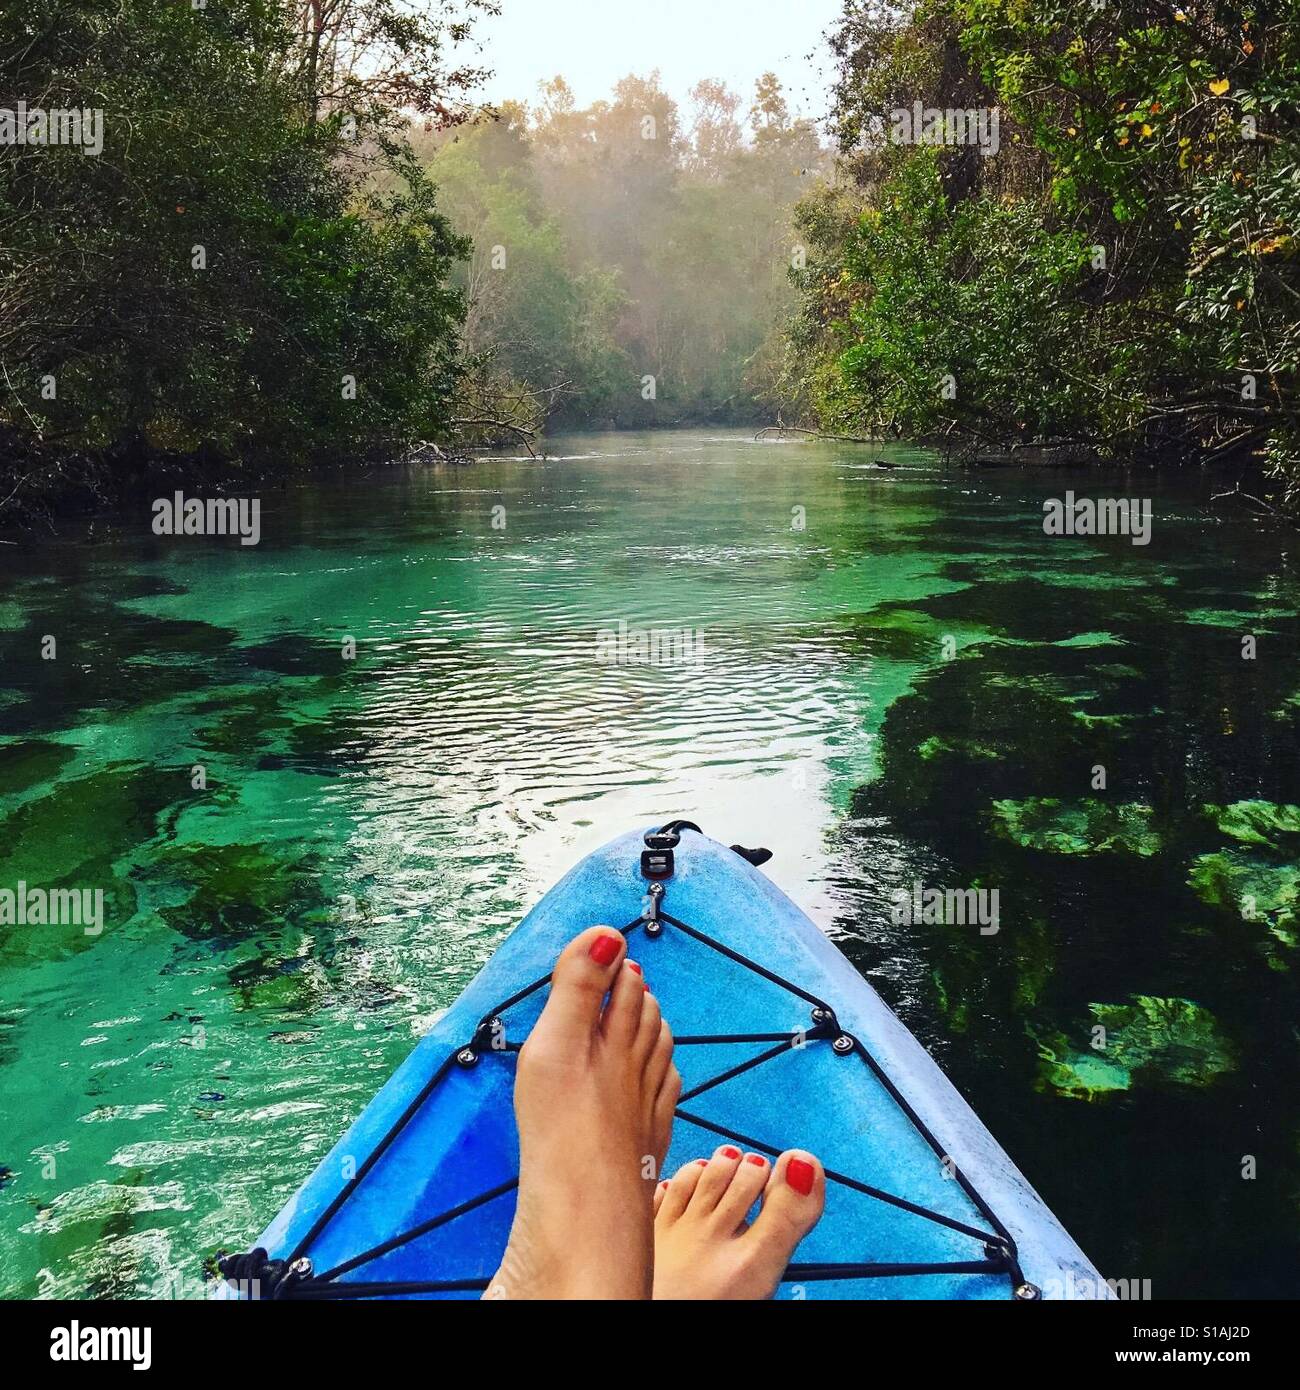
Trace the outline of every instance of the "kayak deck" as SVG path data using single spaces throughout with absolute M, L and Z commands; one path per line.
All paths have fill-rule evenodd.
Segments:
M 683 831 L 673 875 L 653 897 L 640 871 L 641 833 L 621 837 L 583 861 L 541 900 L 348 1131 L 258 1241 L 275 1259 L 310 1259 L 280 1286 L 287 1297 L 474 1297 L 484 1288 L 500 1260 L 513 1216 L 518 1155 L 512 1100 L 516 1054 L 546 1000 L 548 971 L 566 941 L 598 921 L 623 928 L 674 1032 L 683 1087 L 666 1172 L 729 1141 L 773 1156 L 789 1146 L 812 1149 L 828 1170 L 826 1214 L 798 1248 L 777 1297 L 996 1299 L 1109 1293 L 1096 1272 L 921 1046 L 833 945 L 772 883 L 730 849 L 692 831 Z

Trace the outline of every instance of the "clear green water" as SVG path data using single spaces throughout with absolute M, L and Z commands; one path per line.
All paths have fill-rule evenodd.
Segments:
M 1152 1279 L 1155 1295 L 1294 1293 L 1300 1243 L 1300 1117 L 1296 991 L 1300 694 L 1295 537 L 1225 517 L 1198 483 L 1130 478 L 1156 505 L 1152 545 L 1043 536 L 1041 502 L 1068 487 L 1107 494 L 1096 476 L 946 473 L 922 451 L 889 450 L 897 470 L 875 470 L 872 450 L 697 432 L 557 439 L 552 462 L 509 460 L 262 492 L 262 544 L 153 537 L 146 504 L 100 528 L 95 542 L 0 548 L 0 882 L 105 888 L 106 930 L 0 925 L 0 1291 L 16 1296 L 192 1294 L 205 1256 L 253 1237 L 533 900 L 580 855 L 629 825 L 686 814 L 723 839 L 774 847 L 769 873 L 821 923 L 925 1041 L 1107 1276 Z M 1000 889 L 1001 931 L 893 923 L 891 895 L 915 882 Z M 704 655 L 670 667 L 602 665 L 596 635 L 623 619 L 633 627 L 702 629 Z

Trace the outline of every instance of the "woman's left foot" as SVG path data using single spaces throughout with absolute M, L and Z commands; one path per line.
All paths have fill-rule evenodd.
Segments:
M 699 1159 L 680 1170 L 671 1181 L 661 1183 L 655 1196 L 654 1298 L 697 1301 L 771 1299 L 797 1245 L 821 1217 L 825 1199 L 825 1175 L 821 1164 L 811 1153 L 795 1150 L 784 1152 L 774 1164 L 761 1155 L 724 1144 L 709 1160 Z M 762 1207 L 752 1225 L 745 1222 L 750 1208 L 762 1197 Z

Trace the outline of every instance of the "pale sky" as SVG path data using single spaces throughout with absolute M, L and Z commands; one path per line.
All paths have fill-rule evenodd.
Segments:
M 658 67 L 664 88 L 683 105 L 692 86 L 703 77 L 719 77 L 748 99 L 755 79 L 768 69 L 776 72 L 785 85 L 790 105 L 819 120 L 827 113 L 832 64 L 822 36 L 842 10 L 842 0 L 504 0 L 500 18 L 481 17 L 476 27 L 482 65 L 496 70 L 483 92 L 486 101 L 535 100 L 538 83 L 559 73 L 570 83 L 580 107 L 609 95 L 615 81 L 630 72 L 645 76 Z

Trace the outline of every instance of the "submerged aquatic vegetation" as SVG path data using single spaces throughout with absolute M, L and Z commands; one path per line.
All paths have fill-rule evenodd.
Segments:
M 1057 647 L 1081 649 L 1127 645 L 1127 640 L 1107 631 L 1089 631 L 1052 643 Z
M 939 735 L 932 735 L 917 746 L 917 755 L 925 761 L 946 754 L 954 754 L 975 759 L 997 759 L 1000 755 L 997 749 L 975 740 L 960 738 L 950 738 Z
M 30 739 L 0 745 L 0 796 L 17 795 L 56 777 L 65 764 L 77 754 L 73 746 L 37 739 Z
M 300 692 L 283 682 L 258 686 L 237 686 L 212 692 L 209 698 L 194 703 L 192 712 L 203 720 L 196 731 L 195 742 L 202 749 L 220 754 L 245 756 L 250 748 L 263 747 L 292 727 L 294 720 L 292 705 Z M 205 722 L 208 714 L 217 716 L 211 723 Z
M 898 604 L 886 603 L 877 605 L 866 613 L 856 614 L 846 621 L 846 629 L 857 649 L 867 651 L 873 656 L 909 663 L 930 664 L 942 649 L 945 639 L 951 639 L 953 653 L 958 653 L 987 637 L 987 631 L 978 624 L 958 624 L 940 621 L 917 604 Z
M 306 854 L 292 859 L 284 851 L 274 852 L 257 844 L 201 844 L 172 847 L 158 856 L 157 876 L 165 890 L 168 884 L 189 891 L 183 903 L 160 907 L 159 914 L 166 923 L 189 938 L 218 945 L 322 917 L 328 908 L 315 857 Z
M 1281 853 L 1284 847 L 1278 842 L 1289 837 L 1300 837 L 1300 806 L 1255 799 L 1239 801 L 1227 806 L 1210 805 L 1205 808 L 1221 832 L 1242 843 L 1265 846 Z M 1300 838 L 1292 850 L 1300 846 Z
M 1066 788 L 1062 769 L 1095 756 L 1067 703 L 1046 688 L 1033 664 L 1042 661 L 1041 650 L 1031 653 L 1017 647 L 983 647 L 930 670 L 924 680 L 890 705 L 879 736 L 882 776 L 865 798 L 900 824 L 933 826 L 949 821 L 962 823 L 963 835 L 970 832 L 969 806 Z M 963 785 L 963 799 L 949 795 L 954 782 Z M 1036 739 L 1026 744 L 1024 730 L 1035 729 Z
M 234 636 L 232 631 L 198 619 L 159 618 L 127 605 L 106 602 L 76 583 L 63 592 L 32 600 L 32 617 L 6 644 L 10 652 L 40 652 L 48 634 L 58 634 L 50 659 L 0 663 L 0 685 L 16 696 L 0 705 L 0 733 L 28 738 L 34 733 L 63 732 L 152 701 L 161 702 L 217 681 L 217 669 Z M 80 678 L 68 680 L 66 660 L 74 652 Z
M 1109 1092 L 1129 1090 L 1132 1080 L 1131 1072 L 1119 1063 L 1098 1054 L 1069 1051 L 1067 1045 L 1062 1044 L 1064 1052 L 1059 1056 L 1049 1045 L 1040 1045 L 1039 1055 L 1042 1060 L 1040 1075 L 1042 1085 L 1062 1095 L 1074 1098 L 1090 1099 Z
M 1207 608 L 1189 609 L 1183 616 L 1184 621 L 1195 624 L 1224 628 L 1234 632 L 1267 630 L 1269 620 L 1290 618 L 1294 615 L 1285 609 L 1266 607 L 1256 610 Z
M 995 831 L 1025 848 L 1069 855 L 1090 855 L 1108 852 L 1121 852 L 1148 857 L 1160 852 L 1161 836 L 1151 827 L 1152 807 L 1136 803 L 1113 804 L 1089 798 L 1073 804 L 1053 798 L 1028 798 L 1021 801 L 999 800 L 992 803 L 992 820 Z
M 1206 1086 L 1235 1066 L 1233 1055 L 1210 1011 L 1185 998 L 1134 995 L 1130 1004 L 1091 1003 L 1093 1047 L 1086 1051 L 1075 1050 L 1068 1039 L 1059 1033 L 1040 1043 L 1040 1085 L 1067 1097 L 1091 1099 L 1108 1092 L 1128 1090 L 1139 1082 L 1162 1083 L 1196 1087 Z
M 309 1013 L 325 1005 L 330 995 L 329 981 L 321 963 L 305 954 L 282 956 L 263 949 L 258 956 L 241 962 L 227 970 L 228 979 L 236 991 L 243 1009 L 272 1010 L 291 1014 Z
M 1203 902 L 1233 911 L 1247 920 L 1262 918 L 1271 922 L 1279 918 L 1294 920 L 1300 889 L 1300 864 L 1272 864 L 1259 856 L 1235 849 L 1200 855 L 1193 861 L 1187 881 Z
M 136 913 L 135 889 L 127 877 L 130 859 L 156 836 L 159 816 L 181 785 L 179 772 L 132 762 L 117 762 L 89 775 L 57 781 L 43 794 L 27 800 L 0 821 L 0 885 L 13 888 L 20 882 L 44 889 L 103 890 L 104 918 L 101 927 L 119 927 Z M 36 958 L 59 956 L 84 949 L 97 938 L 74 924 L 49 922 L 0 931 L 0 955 Z
M 0 822 L 0 882 L 20 877 L 44 883 L 81 870 L 87 862 L 126 856 L 155 835 L 157 815 L 173 799 L 182 783 L 180 772 L 133 763 L 114 763 L 90 775 L 61 781 L 43 796 L 26 802 Z
M 1220 831 L 1247 849 L 1230 846 L 1197 856 L 1189 868 L 1187 883 L 1203 902 L 1232 913 L 1245 922 L 1263 922 L 1269 934 L 1263 949 L 1271 969 L 1288 970 L 1286 951 L 1278 952 L 1277 945 L 1290 949 L 1300 944 L 1300 806 L 1257 800 L 1239 801 L 1226 806 L 1206 805 L 1205 810 Z

